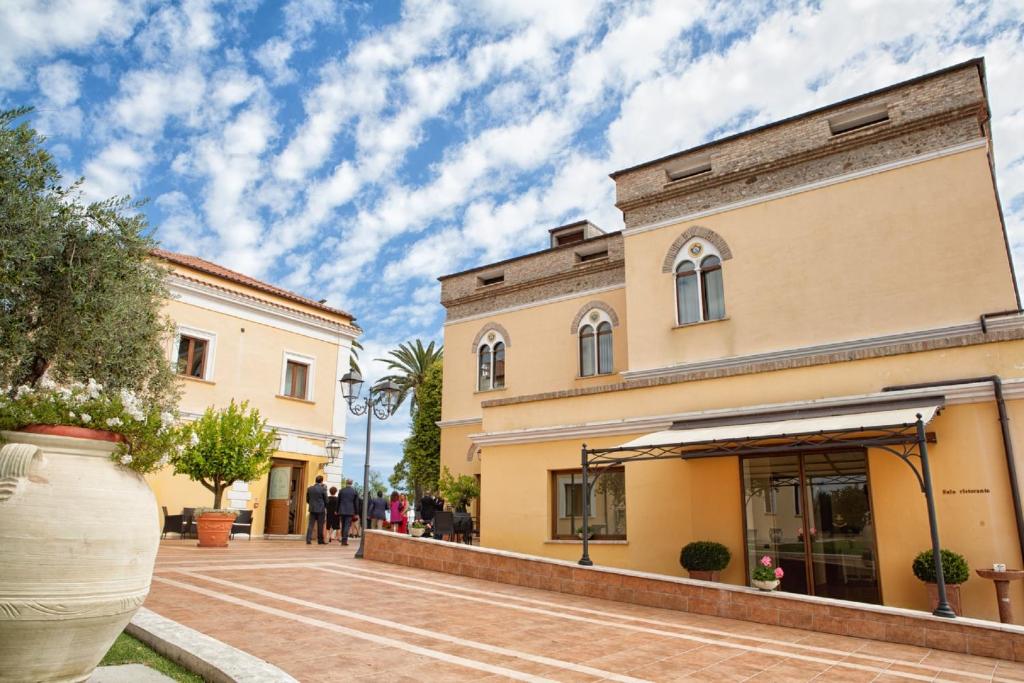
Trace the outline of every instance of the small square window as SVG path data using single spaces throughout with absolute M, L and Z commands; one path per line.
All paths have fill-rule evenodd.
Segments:
M 308 399 L 307 393 L 309 364 L 289 360 L 286 365 L 284 395 L 291 397 L 303 399 Z
M 181 335 L 179 339 L 177 357 L 177 374 L 205 380 L 205 375 L 207 360 L 208 344 L 207 340 L 189 336 Z

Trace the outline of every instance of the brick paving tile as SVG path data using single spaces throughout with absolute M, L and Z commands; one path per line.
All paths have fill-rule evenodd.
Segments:
M 228 549 L 198 549 L 193 541 L 162 542 L 153 587 L 145 606 L 161 614 L 269 661 L 302 681 L 372 680 L 377 681 L 495 681 L 533 679 L 576 681 L 600 680 L 711 681 L 868 681 L 959 680 L 975 682 L 995 679 L 1024 681 L 1024 665 L 1014 662 L 769 625 L 552 592 L 353 558 L 355 546 L 305 546 L 301 541 L 234 541 Z

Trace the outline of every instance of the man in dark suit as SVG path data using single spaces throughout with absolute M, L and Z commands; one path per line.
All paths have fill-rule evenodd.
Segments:
M 308 487 L 306 497 L 309 510 L 306 538 L 306 544 L 311 544 L 313 526 L 316 522 L 318 544 L 325 544 L 324 537 L 324 525 L 328 500 L 328 492 L 326 487 L 323 483 L 324 477 L 318 474 L 315 485 Z
M 386 518 L 386 513 L 388 506 L 387 502 L 384 498 L 382 491 L 378 491 L 375 498 L 371 498 L 368 503 L 368 520 L 372 529 L 381 529 Z
M 346 480 L 345 487 L 340 490 L 338 494 L 338 507 L 341 520 L 342 541 L 341 546 L 348 546 L 349 531 L 353 516 L 357 514 L 356 508 L 358 497 L 357 493 L 352 486 L 352 480 Z

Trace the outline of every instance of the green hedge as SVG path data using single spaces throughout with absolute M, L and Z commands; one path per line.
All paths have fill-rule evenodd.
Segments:
M 970 576 L 970 570 L 966 559 L 961 555 L 950 550 L 942 549 L 940 554 L 941 558 L 944 578 L 947 584 L 960 584 L 966 582 Z M 933 551 L 929 549 L 919 554 L 915 559 L 912 566 L 914 575 L 920 580 L 929 583 L 933 583 L 937 581 L 933 556 Z
M 708 541 L 694 541 L 683 547 L 680 556 L 680 564 L 689 571 L 720 571 L 726 568 L 731 559 L 731 554 L 727 547 L 720 543 Z

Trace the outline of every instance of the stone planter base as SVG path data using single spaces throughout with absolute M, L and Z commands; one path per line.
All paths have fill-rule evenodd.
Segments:
M 231 528 L 236 517 L 232 514 L 207 512 L 197 518 L 198 547 L 227 547 Z
M 720 576 L 720 571 L 716 570 L 688 570 L 689 578 L 706 581 L 717 582 Z
M 761 581 L 752 579 L 751 584 L 756 588 L 762 591 L 770 592 L 778 588 L 780 582 L 779 580 L 767 581 Z
M 415 527 L 410 529 L 411 535 L 414 537 L 422 537 L 426 529 L 422 528 L 415 528 Z

